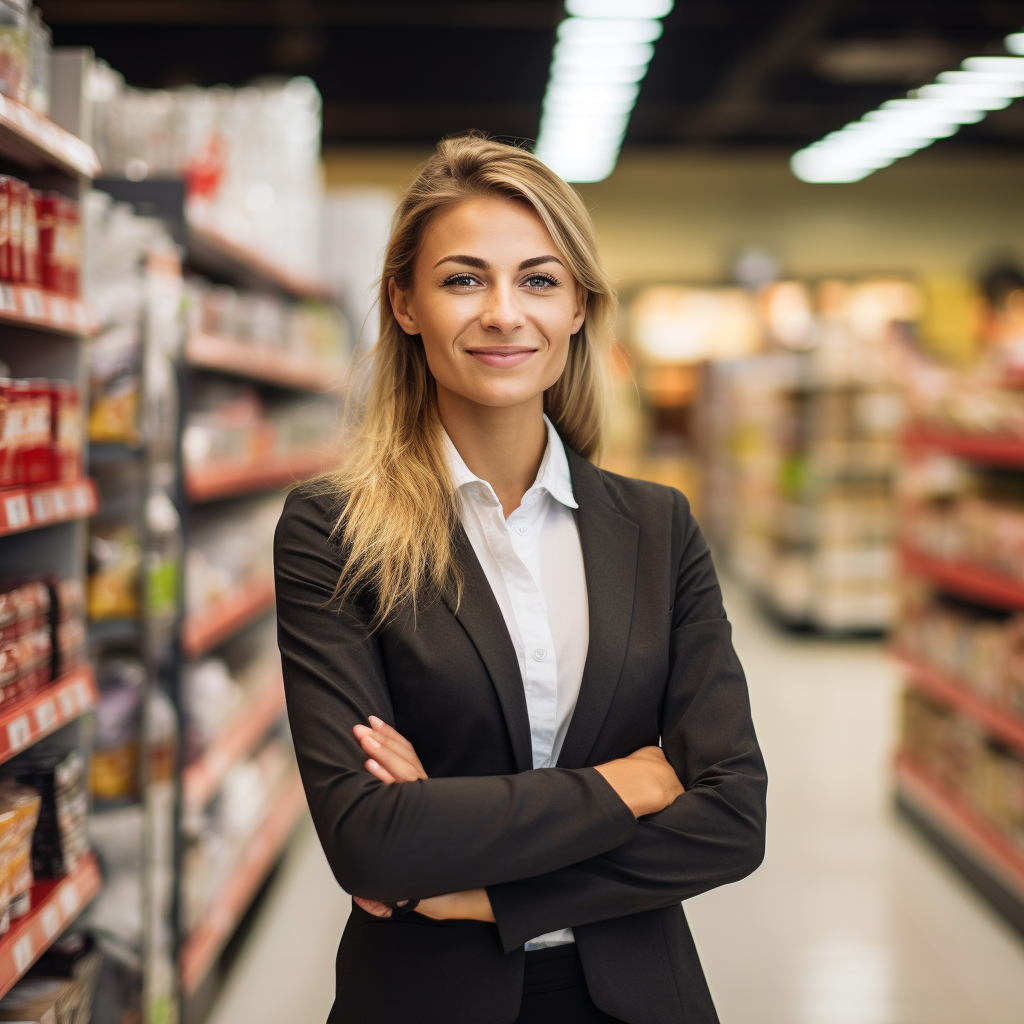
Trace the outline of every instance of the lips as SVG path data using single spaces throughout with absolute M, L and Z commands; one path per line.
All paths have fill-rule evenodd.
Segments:
M 492 346 L 484 348 L 467 349 L 467 354 L 488 366 L 499 368 L 512 368 L 520 365 L 529 359 L 537 350 L 520 346 Z

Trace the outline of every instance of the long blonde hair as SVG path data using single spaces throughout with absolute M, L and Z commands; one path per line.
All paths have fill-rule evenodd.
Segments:
M 422 338 L 405 334 L 394 316 L 387 286 L 392 278 L 402 290 L 412 285 L 413 267 L 425 229 L 436 214 L 470 198 L 493 195 L 528 204 L 539 215 L 576 282 L 587 291 L 587 314 L 581 329 L 571 338 L 566 366 L 558 381 L 545 393 L 545 411 L 567 444 L 585 458 L 594 458 L 602 447 L 605 348 L 616 305 L 615 291 L 598 257 L 595 232 L 589 214 L 575 191 L 530 152 L 473 133 L 444 139 L 405 194 L 397 210 L 385 252 L 379 299 L 380 332 L 357 377 L 348 408 L 350 420 L 341 467 L 322 480 L 341 505 L 334 531 L 344 550 L 345 564 L 334 596 L 344 599 L 356 592 L 372 592 L 377 627 L 387 620 L 401 603 L 439 594 L 450 583 L 461 597 L 462 575 L 455 556 L 454 537 L 458 522 L 458 505 L 445 454 L 434 381 L 427 364 Z

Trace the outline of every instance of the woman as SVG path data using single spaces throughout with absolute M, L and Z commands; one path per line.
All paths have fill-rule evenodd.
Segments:
M 318 835 L 337 880 L 355 899 L 337 959 L 337 996 L 329 1024 L 526 1024 L 624 1021 L 633 1024 L 701 1024 L 718 1020 L 679 901 L 749 874 L 763 859 L 766 777 L 710 554 L 679 491 L 602 472 L 589 461 L 599 450 L 602 422 L 601 370 L 614 302 L 588 215 L 574 191 L 529 153 L 472 135 L 445 140 L 408 191 L 397 213 L 382 278 L 380 336 L 343 467 L 320 485 L 291 493 L 278 528 L 275 548 L 280 647 L 297 757 Z

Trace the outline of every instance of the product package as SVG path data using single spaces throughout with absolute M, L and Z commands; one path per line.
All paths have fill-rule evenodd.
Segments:
M 6 931 L 11 918 L 20 917 L 30 909 L 30 891 L 34 883 L 32 852 L 33 836 L 40 810 L 40 799 L 37 791 L 4 777 L 0 782 L 0 932 Z
M 96 718 L 95 748 L 90 763 L 90 787 L 94 801 L 108 805 L 129 802 L 138 799 L 142 714 L 142 701 L 146 671 L 141 661 L 130 657 L 113 657 L 101 661 L 98 667 L 98 678 L 101 696 Z

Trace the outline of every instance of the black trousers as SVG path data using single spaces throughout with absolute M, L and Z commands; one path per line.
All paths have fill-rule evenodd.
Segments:
M 594 1005 L 589 995 L 576 945 L 572 943 L 555 947 L 527 952 L 523 996 L 520 1013 L 514 1024 L 622 1024 L 617 1019 L 606 1014 Z

